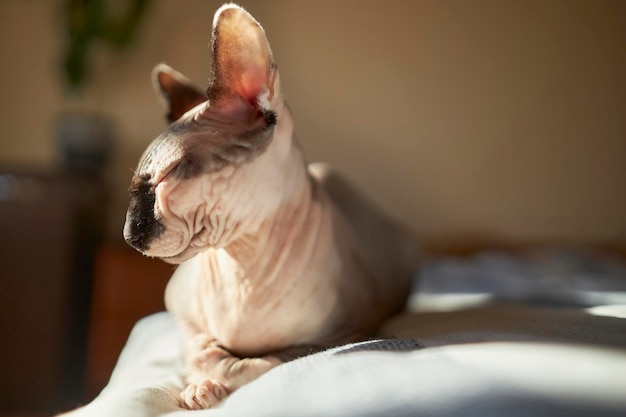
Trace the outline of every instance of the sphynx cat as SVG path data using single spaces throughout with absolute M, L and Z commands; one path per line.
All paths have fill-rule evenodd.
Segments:
M 293 117 L 281 93 L 279 73 L 263 28 L 249 13 L 234 4 L 226 4 L 215 13 L 211 46 L 212 61 L 209 85 L 205 94 L 179 73 L 161 63 L 153 72 L 155 84 L 169 106 L 169 127 L 153 141 L 142 156 L 132 180 L 124 236 L 127 242 L 145 255 L 179 265 L 165 290 L 166 307 L 182 327 L 185 341 L 186 386 L 178 399 L 181 406 L 192 409 L 212 408 L 233 391 L 281 363 L 314 350 L 370 337 L 387 318 L 403 309 L 417 262 L 417 247 L 409 233 L 384 216 L 325 164 L 307 164 L 300 148 L 293 138 Z

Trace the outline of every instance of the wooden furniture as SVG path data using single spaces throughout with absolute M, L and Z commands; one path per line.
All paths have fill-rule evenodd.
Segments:
M 22 415 L 53 412 L 58 408 L 76 404 L 80 399 L 83 382 L 93 254 L 102 237 L 103 213 L 106 208 L 106 194 L 104 185 L 98 178 L 64 172 L 29 168 L 0 167 L 0 280 L 2 287 L 0 293 L 2 346 L 0 350 L 0 367 L 2 376 L 0 386 L 0 415 Z

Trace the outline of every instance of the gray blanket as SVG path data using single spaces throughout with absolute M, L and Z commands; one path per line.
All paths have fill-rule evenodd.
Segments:
M 142 320 L 135 326 L 108 385 L 92 403 L 71 413 L 71 417 L 90 416 L 193 416 L 288 416 L 539 416 L 626 416 L 626 302 L 622 303 L 626 287 L 626 267 L 615 260 L 582 259 L 582 255 L 568 253 L 566 257 L 553 253 L 543 257 L 520 258 L 502 254 L 486 254 L 467 260 L 447 259 L 428 264 L 420 273 L 419 290 L 412 303 L 415 311 L 420 303 L 423 311 L 396 319 L 386 330 L 401 339 L 386 338 L 338 347 L 279 366 L 234 393 L 217 409 L 190 412 L 177 408 L 172 392 L 182 389 L 183 370 L 180 359 L 179 333 L 168 313 L 160 313 Z M 507 303 L 479 307 L 466 305 L 468 294 L 508 299 Z M 549 303 L 540 288 L 550 282 Z M 561 291 L 554 284 L 565 280 Z M 510 299 L 521 301 L 511 305 Z

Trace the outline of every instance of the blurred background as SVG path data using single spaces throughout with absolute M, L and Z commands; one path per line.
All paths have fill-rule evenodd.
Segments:
M 283 91 L 295 116 L 297 137 L 311 161 L 329 161 L 385 210 L 419 232 L 427 247 L 442 249 L 485 244 L 522 245 L 557 242 L 626 247 L 626 2 L 601 0 L 501 1 L 239 1 L 265 26 L 280 72 Z M 157 63 L 166 62 L 205 88 L 209 65 L 208 45 L 213 14 L 222 2 L 206 0 L 167 1 L 163 0 L 0 0 L 0 92 L 0 268 L 3 342 L 0 359 L 4 377 L 0 387 L 0 416 L 45 414 L 86 402 L 103 386 L 132 324 L 140 316 L 162 308 L 161 294 L 172 268 L 127 250 L 121 239 L 129 180 L 142 151 L 165 126 L 164 109 L 153 91 L 149 74 Z

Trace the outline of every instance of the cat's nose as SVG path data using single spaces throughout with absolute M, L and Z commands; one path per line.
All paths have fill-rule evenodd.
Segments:
M 135 221 L 131 219 L 127 219 L 123 232 L 124 238 L 128 245 L 139 251 L 144 251 L 149 248 L 148 235 L 145 224 L 140 221 Z
M 124 238 L 128 245 L 139 251 L 144 251 L 148 248 L 145 242 L 145 234 L 141 233 L 139 234 L 128 233 L 126 227 L 124 233 Z
M 160 237 L 165 230 L 165 225 L 151 213 L 148 216 L 142 215 L 131 207 L 126 216 L 126 220 L 123 232 L 124 239 L 130 246 L 145 254 L 150 248 L 153 242 Z

